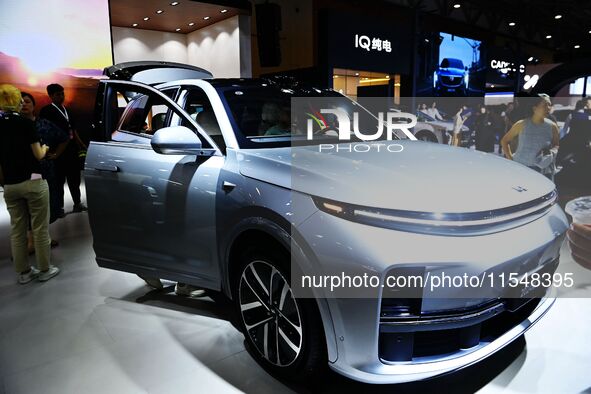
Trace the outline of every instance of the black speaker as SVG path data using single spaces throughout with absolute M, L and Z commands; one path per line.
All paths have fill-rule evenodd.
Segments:
M 281 62 L 281 53 L 279 32 L 281 31 L 281 8 L 278 4 L 268 3 L 264 3 L 255 5 L 257 33 L 257 39 L 260 65 L 263 67 L 270 67 L 279 66 Z

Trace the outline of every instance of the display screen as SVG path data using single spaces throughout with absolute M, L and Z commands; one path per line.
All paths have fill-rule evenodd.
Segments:
M 51 83 L 57 83 L 65 87 L 65 104 L 69 111 L 77 120 L 74 126 L 81 130 L 89 127 L 95 99 L 97 82 L 101 75 L 103 68 L 112 64 L 111 35 L 110 28 L 108 0 L 87 0 L 83 1 L 53 0 L 32 3 L 15 0 L 5 0 L 2 5 L 2 13 L 0 27 L 0 83 L 9 83 L 33 95 L 36 101 L 36 112 L 51 102 L 46 93 L 46 86 Z
M 420 73 L 422 77 L 419 82 L 418 95 L 423 96 L 483 96 L 485 75 L 486 68 L 481 53 L 481 41 L 445 33 L 432 33 L 426 35 L 420 47 Z

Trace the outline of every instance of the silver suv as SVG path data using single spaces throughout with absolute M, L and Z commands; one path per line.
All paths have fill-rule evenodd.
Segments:
M 425 297 L 426 289 L 418 288 L 412 297 L 377 287 L 374 297 L 333 297 L 327 288 L 314 288 L 312 299 L 294 296 L 294 253 L 321 272 L 368 271 L 380 278 L 419 272 L 422 278 L 444 273 L 483 276 L 507 270 L 520 275 L 533 272 L 554 272 L 568 221 L 556 203 L 555 184 L 525 167 L 491 155 L 419 141 L 390 141 L 404 147 L 405 155 L 380 155 L 325 157 L 326 169 L 310 167 L 319 153 L 305 146 L 295 159 L 292 153 L 289 117 L 276 111 L 295 97 L 341 97 L 333 91 L 299 87 L 285 88 L 267 80 L 214 79 L 205 71 L 194 67 L 164 63 L 133 63 L 114 66 L 105 71 L 112 78 L 99 82 L 96 135 L 88 150 L 85 173 L 89 215 L 97 261 L 101 267 L 188 283 L 222 293 L 234 302 L 252 356 L 275 373 L 300 379 L 327 366 L 355 380 L 373 383 L 396 383 L 433 377 L 476 363 L 512 342 L 547 312 L 554 299 L 526 288 L 512 298 L 497 294 L 487 297 L 458 297 L 449 288 L 438 297 Z M 295 166 L 306 175 L 304 183 L 293 180 Z M 446 168 L 447 177 L 434 168 Z M 295 200 L 301 215 L 294 215 Z

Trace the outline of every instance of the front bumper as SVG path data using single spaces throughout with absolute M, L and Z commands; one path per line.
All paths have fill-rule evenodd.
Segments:
M 333 274 L 342 271 L 355 275 L 367 273 L 383 278 L 391 269 L 409 267 L 425 267 L 425 271 L 479 275 L 485 272 L 528 272 L 556 261 L 568 224 L 565 215 L 558 205 L 554 205 L 546 214 L 530 222 L 498 232 L 474 236 L 456 237 L 424 234 L 380 228 L 349 221 L 318 211 L 297 228 L 302 240 L 314 254 L 323 273 Z M 382 304 L 381 289 L 376 289 L 374 294 L 365 293 L 361 296 L 332 293 L 325 288 L 316 290 L 315 297 L 324 299 L 326 305 L 325 318 L 329 317 L 334 328 L 334 337 L 327 336 L 331 369 L 353 379 L 369 383 L 399 383 L 424 379 L 451 372 L 482 360 L 517 338 L 545 314 L 553 302 L 553 298 L 545 298 L 531 311 L 504 331 L 499 332 L 489 340 L 482 340 L 476 345 L 448 353 L 440 353 L 427 357 L 414 357 L 409 361 L 391 362 L 384 358 L 380 343 L 384 325 L 380 316 Z M 492 298 L 486 296 L 479 300 L 472 294 L 466 303 L 466 294 L 447 288 L 422 299 L 421 313 L 431 314 L 464 308 L 472 309 Z M 393 325 L 393 332 L 400 332 L 400 326 Z
M 532 313 L 519 324 L 489 343 L 484 343 L 475 348 L 468 349 L 447 358 L 443 358 L 436 361 L 397 363 L 371 363 L 356 365 L 348 365 L 341 363 L 333 363 L 329 366 L 339 373 L 353 379 L 367 383 L 382 384 L 393 384 L 421 380 L 456 371 L 476 363 L 488 357 L 511 343 L 522 335 L 546 314 L 555 301 L 554 297 L 547 297 L 542 299 Z

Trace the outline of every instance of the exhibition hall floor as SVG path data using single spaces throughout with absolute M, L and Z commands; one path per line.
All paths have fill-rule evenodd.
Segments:
M 9 253 L 9 221 L 3 198 L 0 198 L 0 394 L 25 393 L 207 393 L 230 392 L 265 393 L 315 392 L 341 393 L 346 392 L 372 393 L 424 391 L 492 392 L 579 392 L 591 389 L 591 302 L 587 299 L 559 299 L 546 317 L 526 334 L 525 341 L 518 341 L 484 362 L 448 376 L 421 383 L 392 386 L 372 386 L 354 382 L 330 372 L 312 389 L 282 382 L 272 377 L 253 360 L 245 349 L 242 335 L 233 327 L 230 307 L 214 303 L 210 298 L 185 298 L 174 295 L 174 284 L 169 282 L 168 292 L 152 291 L 135 275 L 98 268 L 95 262 L 87 213 L 72 213 L 51 226 L 51 235 L 61 243 L 52 253 L 53 263 L 63 270 L 57 277 L 45 283 L 17 284 Z M 568 263 L 566 251 L 562 258 Z

